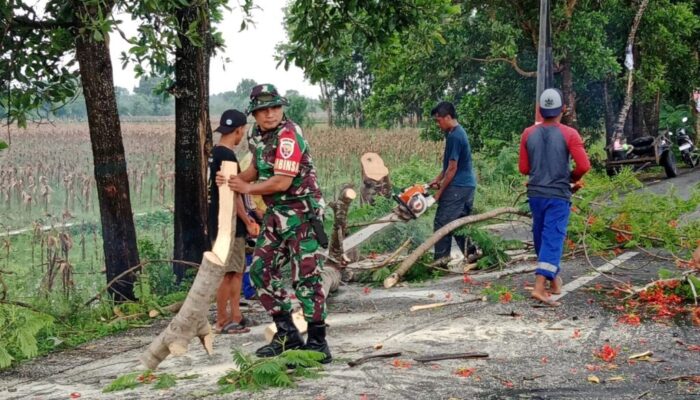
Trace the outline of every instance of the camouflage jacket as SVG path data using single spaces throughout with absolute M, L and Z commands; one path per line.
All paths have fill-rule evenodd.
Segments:
M 316 173 L 309 150 L 308 144 L 302 135 L 301 128 L 290 120 L 286 119 L 273 131 L 263 132 L 255 125 L 251 130 L 248 138 L 250 150 L 254 155 L 259 181 L 265 181 L 276 175 L 284 175 L 293 177 L 292 185 L 285 191 L 262 197 L 268 208 L 267 212 L 273 212 L 281 216 L 289 217 L 301 215 L 313 211 L 320 214 L 325 205 L 318 182 Z

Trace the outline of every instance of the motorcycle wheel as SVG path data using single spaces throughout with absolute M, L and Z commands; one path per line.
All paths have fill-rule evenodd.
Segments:
M 662 153 L 660 160 L 660 163 L 664 168 L 667 178 L 673 178 L 677 176 L 678 172 L 675 161 L 675 157 L 672 151 L 669 149 Z

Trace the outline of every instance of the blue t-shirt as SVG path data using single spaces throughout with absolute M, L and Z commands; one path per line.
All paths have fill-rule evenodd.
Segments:
M 446 142 L 443 159 L 443 173 L 447 170 L 449 161 L 452 160 L 457 160 L 457 171 L 449 186 L 462 187 L 476 187 L 476 179 L 473 172 L 471 151 L 467 135 L 461 125 L 457 125 L 446 136 Z

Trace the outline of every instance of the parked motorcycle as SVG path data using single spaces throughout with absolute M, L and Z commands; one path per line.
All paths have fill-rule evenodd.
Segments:
M 687 117 L 683 117 L 682 121 L 683 125 L 680 127 L 676 133 L 676 142 L 682 158 L 685 163 L 691 168 L 693 168 L 697 165 L 700 160 L 700 156 L 695 153 L 696 148 L 692 140 L 688 134 L 686 129 Z
M 618 173 L 620 169 L 623 165 L 633 165 L 634 171 L 638 171 L 650 165 L 659 165 L 663 167 L 668 178 L 672 178 L 678 175 L 674 154 L 671 148 L 672 142 L 667 136 L 671 132 L 664 131 L 660 131 L 656 137 L 648 136 L 636 138 L 628 143 L 624 138 L 616 138 L 608 149 L 608 159 L 606 163 L 607 174 L 611 176 Z

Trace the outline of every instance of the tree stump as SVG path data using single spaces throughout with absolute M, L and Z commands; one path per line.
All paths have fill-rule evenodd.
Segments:
M 367 204 L 374 205 L 374 196 L 379 195 L 389 198 L 392 193 L 392 188 L 389 177 L 389 172 L 382 159 L 377 153 L 368 152 L 361 156 L 362 175 L 363 185 L 361 192 L 361 198 L 362 204 Z
M 140 360 L 145 367 L 154 370 L 170 354 L 177 356 L 184 355 L 187 351 L 190 342 L 194 337 L 198 338 L 210 356 L 213 350 L 213 336 L 207 318 L 209 307 L 225 273 L 224 266 L 228 258 L 231 238 L 235 237 L 235 195 L 225 184 L 219 187 L 220 203 L 218 217 L 218 233 L 212 251 L 204 253 L 202 262 L 194 282 L 180 310 L 167 327 L 152 343 L 144 353 L 140 356 Z M 221 169 L 226 177 L 237 174 L 236 162 L 223 161 Z
M 348 185 L 341 191 L 340 198 L 336 201 L 332 202 L 329 206 L 334 212 L 334 220 L 333 231 L 329 247 L 328 253 L 331 259 L 327 262 L 335 263 L 336 261 L 342 265 L 348 264 L 349 260 L 344 253 L 343 242 L 347 233 L 347 214 L 351 203 L 357 196 L 356 192 Z

